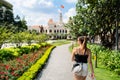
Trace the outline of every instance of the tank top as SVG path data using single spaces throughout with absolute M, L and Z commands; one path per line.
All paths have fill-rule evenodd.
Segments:
M 88 55 L 85 54 L 86 52 L 86 50 L 85 50 L 84 55 L 81 55 L 77 53 L 76 55 L 75 53 L 75 61 L 79 63 L 87 63 L 88 62 L 87 58 L 88 60 Z

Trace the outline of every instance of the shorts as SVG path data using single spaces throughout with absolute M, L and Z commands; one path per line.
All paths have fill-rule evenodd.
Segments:
M 78 76 L 87 76 L 88 74 L 88 64 L 86 63 L 84 63 L 83 62 L 82 67 L 81 71 L 80 71 L 76 73 L 73 71 L 73 75 L 74 74 Z M 80 62 L 80 64 L 81 64 L 81 63 Z M 74 69 L 73 68 L 73 70 L 74 70 Z

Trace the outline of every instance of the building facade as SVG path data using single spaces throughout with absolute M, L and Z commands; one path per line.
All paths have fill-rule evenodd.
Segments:
M 6 22 L 10 23 L 14 21 L 13 12 L 13 5 L 8 2 L 4 0 L 0 0 L 0 23 Z
M 29 27 L 28 29 L 31 30 L 35 30 L 40 33 L 44 33 L 48 35 L 49 35 L 50 39 L 71 39 L 71 36 L 69 34 L 69 29 L 65 27 L 65 23 L 64 25 L 62 18 L 62 13 L 60 13 L 59 16 L 59 21 L 57 22 L 53 21 L 53 19 L 49 19 L 47 26 L 40 26 L 38 25 Z

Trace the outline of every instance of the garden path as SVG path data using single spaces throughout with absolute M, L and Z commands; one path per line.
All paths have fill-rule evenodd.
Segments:
M 56 48 L 55 47 L 51 53 L 50 57 L 47 64 L 43 70 L 44 71 L 40 72 L 35 80 L 73 80 L 73 76 L 71 71 L 72 65 L 71 60 L 71 56 L 69 50 L 69 46 L 72 44 L 64 44 L 66 45 L 58 46 Z

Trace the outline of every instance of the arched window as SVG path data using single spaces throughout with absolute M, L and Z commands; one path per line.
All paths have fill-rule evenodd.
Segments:
M 47 29 L 46 32 L 47 34 Z
M 49 36 L 49 38 L 52 38 L 52 36 Z
M 56 30 L 54 30 L 54 33 L 56 33 Z
M 57 30 L 57 34 L 59 31 L 60 30 Z
M 61 34 L 61 29 L 60 32 Z
M 56 25 L 53 26 L 56 28 Z
M 49 32 L 51 33 L 52 31 L 50 28 Z
M 64 33 L 64 30 L 61 31 Z
M 65 30 L 65 33 L 67 33 L 67 30 Z

